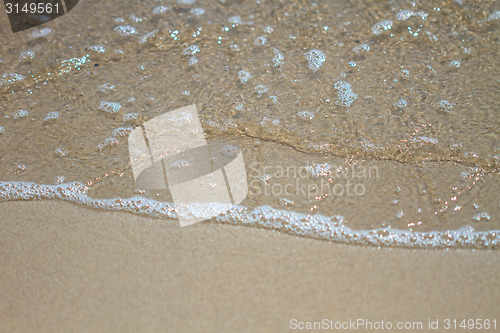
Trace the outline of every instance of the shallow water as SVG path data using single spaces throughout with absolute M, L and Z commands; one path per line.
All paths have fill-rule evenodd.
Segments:
M 497 248 L 500 210 L 499 68 L 498 42 L 500 21 L 495 1 L 482 1 L 480 6 L 470 1 L 390 1 L 385 4 L 369 4 L 359 1 L 195 1 L 85 1 L 61 18 L 34 29 L 12 34 L 5 16 L 0 17 L 0 61 L 0 200 L 64 199 L 96 208 L 122 210 L 170 219 L 175 218 L 169 193 L 137 190 L 130 166 L 127 137 L 130 130 L 165 112 L 196 103 L 207 140 L 232 142 L 241 146 L 247 171 L 250 195 L 239 206 L 212 221 L 264 227 L 305 236 L 359 244 L 418 247 L 460 247 Z M 203 215 L 207 207 L 197 207 L 193 213 Z

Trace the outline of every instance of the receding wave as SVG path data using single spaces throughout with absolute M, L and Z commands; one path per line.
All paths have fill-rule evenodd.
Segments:
M 499 230 L 481 231 L 475 231 L 473 227 L 467 226 L 455 230 L 422 232 L 418 232 L 395 229 L 389 227 L 369 230 L 356 230 L 347 226 L 344 217 L 339 215 L 331 216 L 311 215 L 276 209 L 269 206 L 262 206 L 255 208 L 249 208 L 241 206 L 234 206 L 225 213 L 209 220 L 212 222 L 232 224 L 275 230 L 294 235 L 348 244 L 376 246 L 411 248 L 460 248 L 497 249 L 500 243 Z M 23 200 L 27 201 L 56 199 L 70 202 L 92 208 L 99 209 L 128 212 L 162 219 L 175 220 L 176 216 L 174 204 L 167 202 L 161 202 L 139 196 L 127 198 L 101 199 L 95 199 L 88 196 L 88 187 L 80 183 L 67 183 L 55 185 L 46 185 L 29 182 L 0 182 L 0 202 Z M 198 216 L 212 216 L 211 211 L 221 203 L 205 203 L 191 206 L 191 214 Z

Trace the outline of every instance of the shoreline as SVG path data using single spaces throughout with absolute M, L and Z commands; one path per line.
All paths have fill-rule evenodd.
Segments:
M 98 211 L 59 201 L 0 203 L 3 218 L 0 240 L 3 255 L 1 271 L 0 331 L 18 332 L 27 331 L 182 331 L 191 332 L 202 331 L 219 332 L 230 331 L 275 332 L 290 331 L 290 320 L 317 321 L 327 318 L 339 321 L 360 318 L 376 321 L 423 321 L 439 319 L 499 318 L 496 303 L 500 296 L 496 286 L 500 257 L 496 251 L 383 248 L 346 245 L 289 235 L 269 230 L 214 223 L 201 223 L 181 229 L 176 221 L 166 221 L 117 212 Z

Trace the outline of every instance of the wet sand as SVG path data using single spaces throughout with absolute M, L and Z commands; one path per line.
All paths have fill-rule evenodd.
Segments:
M 413 250 L 351 246 L 292 236 L 267 230 L 212 223 L 201 223 L 181 229 L 175 221 L 158 220 L 124 213 L 98 211 L 59 201 L 1 203 L 0 249 L 2 256 L 0 267 L 0 332 L 147 332 L 290 332 L 290 319 L 317 321 L 327 318 L 338 321 L 361 318 L 376 321 L 422 321 L 425 329 L 429 319 L 461 318 L 500 318 L 498 280 L 499 254 L 495 251 L 453 250 Z

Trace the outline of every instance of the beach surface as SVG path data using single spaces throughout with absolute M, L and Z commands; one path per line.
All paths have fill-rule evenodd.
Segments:
M 300 322 L 330 320 L 338 322 L 361 319 L 376 322 L 423 322 L 423 331 L 428 331 L 428 321 L 439 319 L 440 331 L 444 331 L 444 319 L 500 318 L 498 279 L 499 256 L 497 251 L 467 250 L 414 250 L 352 246 L 298 237 L 267 230 L 212 223 L 199 223 L 182 229 L 176 221 L 154 219 L 125 213 L 98 211 L 59 201 L 19 202 L 1 203 L 0 249 L 2 256 L 0 267 L 0 332 L 281 332 L 294 331 L 292 321 Z

